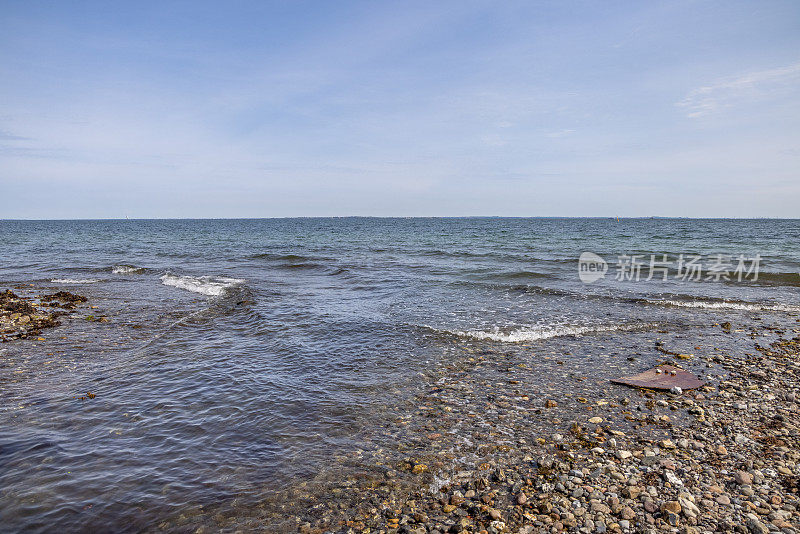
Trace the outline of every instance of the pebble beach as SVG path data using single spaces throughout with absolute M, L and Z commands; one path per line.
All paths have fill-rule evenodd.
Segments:
M 700 359 L 705 367 L 723 370 L 727 377 L 716 384 L 677 394 L 632 388 L 623 398 L 577 397 L 574 406 L 563 406 L 559 399 L 547 399 L 535 410 L 514 377 L 526 372 L 512 360 L 479 352 L 446 372 L 420 401 L 417 423 L 426 451 L 385 469 L 384 480 L 373 480 L 367 488 L 354 481 L 337 490 L 353 504 L 343 514 L 337 507 L 314 509 L 298 527 L 299 532 L 396 533 L 432 534 L 441 533 L 625 532 L 742 533 L 795 532 L 800 524 L 798 489 L 800 482 L 800 359 L 800 325 L 780 333 L 779 339 L 747 355 L 711 354 Z M 471 469 L 451 470 L 451 452 L 455 441 L 470 441 L 470 447 L 458 447 L 462 454 L 469 454 Z M 484 368 L 494 368 L 508 379 L 488 384 Z M 728 335 L 756 337 L 758 329 L 730 331 L 727 324 Z M 548 430 L 543 429 L 538 417 L 553 424 Z M 688 359 L 676 358 L 671 363 L 685 366 Z M 491 393 L 476 396 L 477 388 Z

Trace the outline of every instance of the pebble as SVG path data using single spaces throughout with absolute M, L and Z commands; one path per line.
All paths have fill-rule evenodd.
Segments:
M 753 475 L 744 471 L 735 471 L 734 478 L 735 482 L 739 485 L 751 485 L 753 482 Z

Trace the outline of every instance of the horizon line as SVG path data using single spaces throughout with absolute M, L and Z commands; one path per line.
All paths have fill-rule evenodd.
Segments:
M 0 218 L 0 222 L 31 222 L 92 221 L 178 221 L 239 220 L 244 221 L 253 220 L 328 219 L 611 219 L 624 220 L 658 219 L 711 220 L 780 220 L 791 221 L 800 220 L 800 218 L 756 216 L 752 217 L 721 217 L 671 216 L 563 216 L 534 216 L 478 215 L 467 215 L 445 216 L 435 215 L 403 216 L 399 215 L 391 216 L 361 215 L 328 215 L 326 216 L 283 216 L 261 217 L 179 217 L 105 218 L 50 218 L 46 219 L 36 218 Z

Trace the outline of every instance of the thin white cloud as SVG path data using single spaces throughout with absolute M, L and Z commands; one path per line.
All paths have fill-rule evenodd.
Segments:
M 723 79 L 709 85 L 702 86 L 689 92 L 687 96 L 675 105 L 686 110 L 688 117 L 695 118 L 715 113 L 736 106 L 782 96 L 788 92 L 797 91 L 800 86 L 800 62 L 788 66 L 751 72 L 735 78 Z

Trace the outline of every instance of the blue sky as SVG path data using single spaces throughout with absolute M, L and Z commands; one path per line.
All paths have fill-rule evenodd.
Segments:
M 800 217 L 800 2 L 793 1 L 555 2 L 74 2 L 0 2 L 0 218 L 247 217 L 366 215 L 650 216 Z

